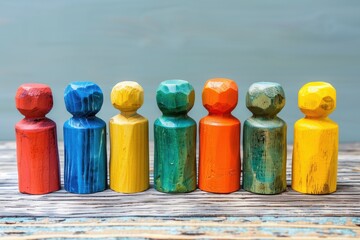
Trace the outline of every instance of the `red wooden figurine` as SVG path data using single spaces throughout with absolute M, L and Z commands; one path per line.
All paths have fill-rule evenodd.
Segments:
M 21 193 L 36 194 L 43 194 L 59 190 L 60 186 L 59 161 L 57 142 L 56 123 L 44 116 L 52 109 L 53 103 L 53 99 L 51 90 L 49 86 L 42 84 L 33 84 L 24 84 L 19 87 L 16 94 L 16 108 L 26 117 L 15 125 L 16 134 L 17 152 L 17 157 L 19 184 L 19 190 Z

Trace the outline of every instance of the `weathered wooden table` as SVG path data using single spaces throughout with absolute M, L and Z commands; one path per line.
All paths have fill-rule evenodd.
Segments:
M 292 237 L 298 239 L 315 239 L 320 238 L 337 239 L 360 239 L 360 144 L 349 144 L 341 145 L 339 156 L 338 191 L 330 195 L 303 195 L 293 191 L 288 187 L 287 192 L 279 195 L 255 195 L 242 190 L 231 194 L 212 194 L 197 190 L 188 194 L 166 194 L 160 193 L 151 188 L 147 191 L 136 194 L 120 194 L 109 190 L 99 193 L 88 195 L 79 195 L 68 193 L 63 190 L 46 195 L 27 195 L 19 193 L 17 187 L 16 152 L 14 142 L 0 142 L 0 238 L 7 239 L 70 238 L 118 238 L 122 237 L 171 239 L 176 238 L 193 239 L 202 238 L 227 239 L 231 238 L 238 239 L 284 239 Z M 289 146 L 287 179 L 289 184 L 291 170 L 291 146 Z M 63 158 L 63 144 L 59 143 L 61 160 Z

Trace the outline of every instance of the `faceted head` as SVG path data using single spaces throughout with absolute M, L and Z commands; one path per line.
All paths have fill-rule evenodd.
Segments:
M 22 114 L 26 117 L 31 118 L 39 118 L 43 117 L 52 109 L 53 103 L 53 99 L 52 92 L 49 86 L 44 84 L 32 83 L 26 83 L 28 84 L 23 84 L 18 88 L 15 99 L 16 103 L 16 107 L 20 112 Z
M 285 94 L 283 89 L 281 85 L 277 83 L 269 82 L 258 82 L 251 85 L 247 93 L 246 98 L 246 106 L 254 115 L 259 116 L 274 116 L 281 111 L 285 104 Z
M 144 99 L 144 91 L 142 87 L 136 82 L 132 81 L 124 81 L 116 84 L 113 88 L 111 92 L 111 101 L 113 106 L 123 112 L 132 112 L 137 110 L 142 106 Z
M 64 98 L 65 104 L 67 111 L 71 113 L 73 116 L 80 117 L 95 116 L 95 114 L 99 112 L 103 103 L 103 94 L 99 86 L 92 82 L 71 82 L 66 88 L 64 92 Z
M 232 80 L 224 78 L 214 78 L 216 79 L 211 79 L 206 82 L 202 94 L 202 98 L 203 106 L 211 113 L 229 113 L 236 107 L 238 100 L 238 91 L 237 84 Z
M 336 106 L 336 91 L 334 87 L 330 84 L 326 82 L 311 82 L 304 85 L 300 90 L 298 94 L 298 105 L 300 109 L 306 116 L 313 117 L 325 117 L 335 110 Z
M 193 107 L 195 99 L 195 93 L 193 88 L 191 84 L 184 80 L 167 80 L 162 82 L 161 82 L 157 90 L 156 96 L 157 104 L 161 111 L 165 114 L 172 114 L 187 113 Z

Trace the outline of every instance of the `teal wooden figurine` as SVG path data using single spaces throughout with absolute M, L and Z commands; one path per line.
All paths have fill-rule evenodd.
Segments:
M 246 100 L 246 106 L 254 115 L 244 122 L 243 139 L 243 188 L 247 191 L 260 194 L 277 194 L 286 190 L 286 171 L 287 143 L 286 139 L 287 129 L 286 123 L 281 119 L 277 115 L 285 105 L 285 95 L 282 87 L 279 83 L 265 82 L 259 82 L 251 85 L 247 93 Z
M 189 192 L 196 189 L 196 122 L 190 117 L 187 114 L 194 105 L 195 93 L 193 88 L 187 81 L 181 80 L 168 80 L 161 83 L 158 88 L 156 96 L 157 104 L 163 115 L 157 119 L 154 124 L 154 185 L 156 190 L 168 193 L 174 193 Z
M 107 188 L 107 164 L 106 141 L 106 125 L 103 120 L 95 116 L 100 110 L 103 102 L 103 94 L 99 86 L 91 82 L 74 82 L 69 84 L 65 90 L 64 98 L 67 111 L 74 116 L 64 123 L 64 149 L 65 153 L 64 176 L 64 187 L 66 191 L 81 194 L 87 194 L 102 191 Z

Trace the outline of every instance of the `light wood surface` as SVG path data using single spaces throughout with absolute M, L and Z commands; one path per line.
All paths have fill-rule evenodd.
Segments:
M 358 239 L 360 235 L 360 143 L 340 145 L 339 160 L 338 185 L 337 192 L 329 195 L 306 195 L 295 192 L 289 188 L 291 162 L 288 158 L 287 176 L 288 184 L 287 192 L 277 195 L 258 195 L 246 192 L 242 190 L 229 194 L 215 194 L 203 192 L 199 190 L 184 194 L 165 194 L 154 190 L 151 178 L 151 188 L 145 192 L 134 194 L 122 194 L 109 190 L 89 195 L 78 195 L 69 193 L 63 190 L 45 195 L 28 195 L 19 193 L 17 187 L 15 142 L 0 142 L 0 237 L 11 239 L 22 239 L 46 237 L 80 237 L 85 238 L 96 237 L 101 238 L 106 236 L 115 237 L 161 238 L 165 239 L 176 238 L 226 238 L 249 239 L 256 235 L 258 239 L 283 238 L 294 236 L 298 239 L 314 239 L 324 237 L 331 239 Z M 59 143 L 61 166 L 63 168 L 63 143 Z M 153 144 L 150 142 L 150 161 L 153 161 Z M 290 158 L 292 149 L 290 145 L 288 149 Z

